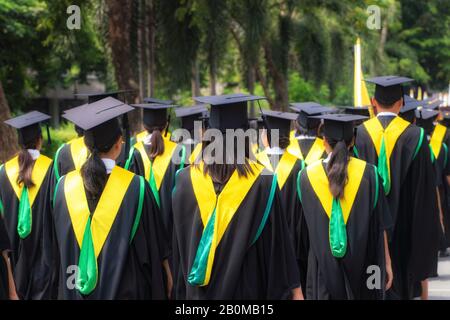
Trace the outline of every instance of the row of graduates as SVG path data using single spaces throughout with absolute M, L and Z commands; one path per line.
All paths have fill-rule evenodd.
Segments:
M 132 107 L 109 95 L 91 96 L 88 104 L 66 112 L 63 116 L 75 124 L 82 136 L 61 147 L 52 161 L 39 153 L 42 137 L 39 123 L 49 118 L 35 112 L 6 122 L 18 129 L 22 151 L 0 169 L 0 198 L 3 217 L 0 221 L 1 250 L 10 254 L 4 262 L 2 286 L 22 299 L 298 299 L 410 299 L 420 293 L 420 282 L 436 275 L 438 235 L 442 234 L 442 246 L 446 247 L 447 216 L 445 211 L 448 146 L 447 130 L 437 126 L 423 129 L 397 116 L 400 111 L 410 114 L 420 103 L 403 99 L 401 84 L 410 79 L 399 77 L 381 77 L 372 79 L 376 85 L 375 96 L 372 101 L 378 114 L 358 127 L 355 140 L 354 126 L 366 120 L 365 116 L 333 113 L 331 109 L 309 103 L 292 105 L 297 114 L 262 111 L 262 122 L 265 128 L 279 130 L 279 143 L 272 143 L 270 134 L 263 136 L 268 147 L 259 153 L 247 139 L 245 164 L 236 162 L 236 152 L 223 152 L 223 164 L 203 162 L 192 164 L 208 146 L 209 141 L 186 140 L 175 144 L 167 131 L 170 103 L 153 99 Z M 248 94 L 195 98 L 198 102 L 211 105 L 208 126 L 222 131 L 248 128 L 247 102 L 262 99 Z M 120 118 L 134 108 L 144 108 L 144 132 L 136 137 L 128 157 L 123 147 Z M 183 127 L 193 132 L 193 120 L 204 119 L 205 107 L 178 108 Z M 379 266 L 382 286 L 368 287 L 369 266 Z M 435 120 L 425 110 L 418 113 L 418 119 Z M 365 108 L 350 109 L 346 113 L 368 112 Z M 442 146 L 436 145 L 434 131 L 438 131 Z M 290 126 L 294 119 L 297 130 L 290 132 Z M 252 161 L 252 148 L 256 154 L 257 161 Z M 426 143 L 424 130 L 431 141 Z M 439 212 L 443 228 L 439 226 Z

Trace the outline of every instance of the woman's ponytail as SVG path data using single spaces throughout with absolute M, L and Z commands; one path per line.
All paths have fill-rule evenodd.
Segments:
M 161 155 L 163 154 L 165 149 L 164 140 L 162 134 L 163 129 L 161 128 L 152 128 L 151 130 L 147 130 L 151 135 L 150 143 L 149 156 L 150 160 L 153 161 L 156 157 Z
M 32 172 L 34 164 L 34 161 L 31 155 L 25 147 L 23 147 L 20 151 L 18 156 L 19 162 L 19 172 L 17 180 L 17 184 L 19 185 L 23 184 L 25 187 L 30 188 L 36 185 L 34 183 L 32 180 Z
M 341 199 L 344 195 L 344 189 L 348 179 L 348 173 L 347 169 L 349 160 L 349 153 L 348 148 L 346 142 L 341 140 L 342 141 L 327 141 L 333 149 L 330 159 L 327 166 L 327 171 L 329 183 L 329 189 L 335 199 Z
M 83 180 L 85 189 L 87 194 L 90 199 L 98 200 L 102 193 L 106 184 L 107 178 L 107 173 L 106 168 L 104 164 L 99 155 L 98 150 L 92 149 L 89 157 L 82 167 L 80 172 Z

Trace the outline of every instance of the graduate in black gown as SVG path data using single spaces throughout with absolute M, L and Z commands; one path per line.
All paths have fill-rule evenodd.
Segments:
M 180 136 L 177 140 L 180 144 L 184 146 L 186 151 L 186 164 L 193 164 L 196 160 L 201 152 L 202 147 L 201 140 L 201 136 L 204 129 L 204 120 L 207 114 L 207 110 L 205 106 L 198 105 L 198 106 L 178 108 L 175 109 L 176 116 L 181 120 L 181 124 L 180 128 L 183 132 L 185 136 Z M 172 140 L 175 140 L 175 137 L 172 137 Z
M 449 151 L 450 149 L 450 107 L 440 107 L 441 115 L 439 122 L 438 121 L 439 125 L 445 126 L 447 129 L 446 134 L 444 139 L 444 143 Z M 450 172 L 444 172 L 446 176 L 443 185 L 446 199 L 445 204 L 444 214 L 450 216 Z M 440 255 L 442 257 L 446 257 L 450 255 L 447 249 L 443 250 L 441 246 Z M 449 243 L 450 239 L 446 239 Z
M 313 117 L 325 113 L 331 112 L 331 108 L 320 106 L 322 105 L 312 102 L 306 102 L 302 103 L 292 103 L 290 108 L 298 113 L 298 118 L 295 124 L 296 130 L 292 131 L 290 136 L 291 144 L 288 148 L 288 152 L 305 161 L 305 166 L 323 158 L 326 154 L 322 139 L 318 136 L 321 120 L 312 118 Z
M 15 287 L 10 260 L 9 254 L 11 249 L 8 236 L 3 217 L 3 209 L 0 205 L 0 300 L 17 300 L 18 298 Z
M 450 215 L 447 203 L 447 190 L 446 186 L 447 182 L 447 177 L 450 173 L 449 149 L 445 142 L 445 140 L 447 133 L 447 128 L 440 124 L 434 124 L 439 115 L 439 111 L 431 110 L 433 109 L 424 108 L 416 111 L 416 124 L 420 127 L 424 129 L 427 136 L 427 140 L 429 144 L 431 152 L 432 162 L 435 168 L 438 200 L 441 226 L 440 252 L 445 252 L 450 244 Z
M 168 130 L 170 119 L 167 111 L 175 106 L 165 104 L 161 105 L 155 104 L 140 104 L 132 106 L 143 109 L 143 124 L 147 133 L 146 137 L 140 142 L 137 142 L 132 148 L 128 159 L 125 168 L 143 177 L 148 181 L 160 211 L 169 240 L 172 239 L 173 222 L 172 211 L 172 193 L 175 185 L 176 173 L 188 163 L 185 146 L 177 144 L 171 140 L 171 136 Z
M 376 167 L 361 160 L 352 157 L 350 151 L 354 142 L 354 122 L 366 118 L 358 115 L 335 114 L 319 116 L 324 119 L 324 143 L 329 156 L 324 160 L 318 161 L 302 170 L 298 177 L 298 185 L 296 201 L 299 202 L 297 213 L 306 225 L 309 242 L 309 251 L 300 253 L 307 256 L 308 266 L 306 289 L 306 299 L 317 300 L 384 299 L 386 289 L 392 284 L 392 273 L 387 245 L 387 236 L 385 232 L 391 225 L 389 212 Z M 376 281 L 369 279 L 373 273 L 372 266 L 377 266 Z M 297 244 L 303 235 L 295 234 Z
M 167 240 L 155 200 L 148 185 L 144 179 L 116 165 L 116 159 L 120 156 L 122 145 L 122 132 L 118 117 L 134 109 L 114 98 L 108 97 L 90 105 L 89 111 L 83 109 L 63 116 L 85 130 L 84 141 L 91 155 L 79 171 L 72 171 L 59 180 L 54 196 L 53 218 L 60 264 L 59 269 L 59 298 L 72 300 L 95 299 L 166 299 L 170 293 L 171 277 L 167 262 L 168 254 Z
M 77 133 L 77 137 L 66 143 L 60 146 L 55 155 L 54 164 L 54 173 L 55 185 L 61 177 L 74 170 L 80 170 L 82 165 L 85 163 L 89 155 L 88 150 L 84 143 L 84 130 L 75 125 L 75 130 Z M 65 114 L 70 113 L 74 110 L 80 110 L 80 108 L 89 108 L 89 104 L 96 102 L 107 97 L 111 97 L 118 99 L 129 91 L 116 91 L 112 92 L 89 94 L 77 94 L 77 96 L 86 97 L 88 102 L 86 105 L 64 111 Z M 117 164 L 123 167 L 125 164 L 127 154 L 125 148 L 123 148 L 121 154 L 118 159 Z
M 392 289 L 387 293 L 390 299 L 411 299 L 414 295 L 414 285 L 434 275 L 439 233 L 439 225 L 438 206 L 436 197 L 435 178 L 430 152 L 423 129 L 417 127 L 397 116 L 403 105 L 403 89 L 402 84 L 413 80 L 395 76 L 374 78 L 366 81 L 376 83 L 375 96 L 371 99 L 378 116 L 367 121 L 357 129 L 356 147 L 360 158 L 376 166 L 383 184 L 383 189 L 387 197 L 393 224 L 389 245 L 394 273 L 394 281 Z
M 244 130 L 248 130 L 247 102 L 262 98 L 243 94 L 194 98 L 199 102 L 211 104 L 210 125 L 213 130 L 206 131 L 203 142 L 203 162 L 198 165 L 191 165 L 179 173 L 173 199 L 174 225 L 174 278 L 176 299 L 234 299 L 241 300 L 280 299 L 301 298 L 300 281 L 295 255 L 288 230 L 276 178 L 271 172 L 249 158 L 250 150 L 250 137 L 244 137 Z M 240 140 L 241 144 L 225 151 L 227 140 L 225 132 L 228 128 L 232 132 L 228 137 L 236 142 Z
M 30 300 L 51 299 L 53 294 L 51 285 L 52 269 L 52 240 L 50 212 L 52 160 L 40 153 L 43 141 L 40 122 L 47 121 L 50 116 L 34 111 L 4 122 L 19 130 L 18 131 L 20 149 L 19 154 L 0 167 L 0 202 L 3 209 L 3 216 L 11 248 L 11 261 L 17 293 L 20 299 Z

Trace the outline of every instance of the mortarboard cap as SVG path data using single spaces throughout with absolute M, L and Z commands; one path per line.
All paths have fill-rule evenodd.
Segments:
M 422 104 L 421 104 L 424 108 L 432 110 L 437 110 L 443 102 L 441 100 L 437 99 L 431 99 L 423 101 L 422 100 Z
M 450 127 L 450 107 L 441 107 L 442 118 L 443 119 L 439 122 L 443 125 L 447 127 Z
M 249 101 L 255 101 L 265 99 L 265 97 L 251 95 L 238 93 L 239 94 L 232 94 L 215 96 L 195 97 L 194 100 L 198 102 L 211 105 L 209 124 L 211 128 L 217 129 L 223 132 L 228 129 L 248 129 L 249 125 L 248 113 L 247 106 Z
M 422 105 L 423 104 L 419 101 L 407 95 L 404 95 L 404 105 L 400 111 L 399 116 L 403 119 L 411 123 L 413 123 L 416 117 L 415 112 L 418 107 Z
M 380 103 L 387 106 L 391 105 L 401 99 L 404 95 L 403 88 L 402 84 L 414 81 L 413 79 L 405 77 L 395 76 L 381 76 L 368 79 L 365 79 L 366 82 L 372 83 L 376 85 L 374 98 Z
M 194 122 L 196 121 L 200 121 L 204 119 L 208 111 L 205 106 L 204 106 L 198 105 L 200 106 L 187 107 L 179 108 L 175 109 L 175 113 L 178 118 L 181 118 L 181 126 L 182 128 L 190 131 L 194 129 Z
M 430 134 L 433 130 L 434 126 L 434 122 L 437 118 L 439 114 L 439 112 L 437 111 L 425 109 L 420 109 L 422 110 L 417 110 L 415 111 L 416 121 L 416 125 L 423 128 L 427 134 Z
M 315 116 L 330 112 L 332 112 L 332 109 L 313 102 L 306 102 L 304 103 L 294 103 L 290 104 L 290 109 L 298 112 L 298 116 L 297 121 L 300 126 L 306 129 L 312 129 L 317 128 L 320 124 L 320 119 L 315 118 Z
M 343 107 L 346 114 L 354 115 L 358 115 L 366 117 L 370 117 L 370 112 L 369 107 L 365 106 L 357 107 L 349 106 Z
M 131 106 L 143 109 L 143 122 L 145 127 L 149 129 L 151 128 L 158 127 L 164 128 L 170 120 L 168 116 L 168 109 L 176 107 L 177 106 L 165 104 L 156 104 L 146 103 L 144 104 L 134 104 Z
M 117 99 L 126 94 L 126 93 L 133 92 L 133 90 L 118 90 L 120 91 L 116 91 L 101 93 L 87 93 L 75 94 L 76 97 L 87 98 L 89 104 L 96 102 L 105 98 L 110 97 Z
M 171 105 L 175 102 L 171 100 L 164 100 L 151 97 L 148 97 L 143 99 L 144 103 L 149 104 L 167 105 Z
M 338 114 L 326 114 L 318 116 L 314 118 L 321 119 L 324 121 L 323 131 L 325 136 L 334 140 L 339 141 L 343 140 L 348 141 L 354 137 L 354 132 L 355 122 L 367 119 L 367 117 L 358 115 Z
M 296 120 L 298 117 L 298 115 L 294 113 L 282 112 L 277 111 L 263 110 L 262 113 L 265 116 L 267 128 L 269 130 L 279 129 L 279 137 L 289 137 L 290 133 L 291 125 L 292 121 Z
M 10 119 L 4 122 L 6 124 L 17 129 L 18 133 L 19 143 L 22 145 L 26 145 L 31 142 L 35 141 L 42 133 L 40 123 L 49 120 L 51 117 L 43 113 L 37 111 L 33 111 L 23 115 Z M 47 126 L 47 132 L 49 141 L 50 143 L 50 137 L 48 128 Z

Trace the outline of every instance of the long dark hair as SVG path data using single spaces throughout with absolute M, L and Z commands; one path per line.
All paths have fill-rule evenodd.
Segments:
M 151 134 L 150 144 L 149 157 L 151 161 L 155 161 L 153 160 L 158 156 L 162 155 L 164 153 L 165 149 L 164 139 L 163 138 L 162 133 L 165 129 L 165 127 L 150 127 L 150 128 L 145 126 L 146 131 L 150 134 Z
M 32 180 L 32 172 L 35 162 L 30 154 L 27 149 L 36 149 L 42 137 L 40 133 L 36 138 L 22 145 L 18 155 L 19 167 L 19 171 L 16 183 L 20 185 L 22 184 L 26 187 L 29 188 L 36 186 Z
M 327 165 L 327 172 L 329 183 L 329 188 L 334 198 L 341 199 L 344 195 L 344 189 L 346 184 L 348 180 L 348 165 L 350 154 L 348 148 L 353 143 L 353 138 L 348 141 L 341 140 L 339 141 L 326 137 L 327 141 L 331 148 L 333 149 L 331 157 Z
M 245 136 L 245 156 L 244 163 L 238 163 L 238 153 L 237 138 L 235 138 L 234 145 L 234 153 L 232 154 L 226 153 L 226 147 L 227 143 L 225 133 L 222 136 L 223 141 L 222 150 L 223 157 L 222 164 L 216 163 L 209 164 L 205 163 L 204 168 L 204 174 L 210 175 L 213 181 L 217 183 L 222 184 L 226 183 L 230 178 L 235 170 L 238 172 L 239 177 L 248 177 L 249 174 L 253 174 L 249 159 L 251 150 L 250 145 L 250 137 Z M 210 141 L 203 141 L 202 148 L 202 153 L 208 145 L 214 142 L 214 140 Z M 226 159 L 232 157 L 233 163 L 227 163 Z
M 107 173 L 106 168 L 100 156 L 100 153 L 105 153 L 110 151 L 113 146 L 121 136 L 120 131 L 115 133 L 111 133 L 111 138 L 110 142 L 103 145 L 104 146 L 99 146 L 95 143 L 95 139 L 93 133 L 85 133 L 84 140 L 86 146 L 90 152 L 90 156 L 81 168 L 80 172 L 81 174 L 88 199 L 98 200 L 100 197 L 105 187 L 107 180 Z

